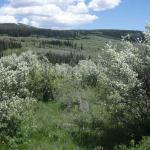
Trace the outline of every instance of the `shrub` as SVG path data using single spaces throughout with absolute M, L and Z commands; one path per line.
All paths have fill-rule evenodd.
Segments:
M 140 48 L 136 46 L 129 42 L 123 41 L 122 48 L 118 49 L 115 45 L 114 47 L 111 43 L 107 43 L 106 47 L 99 58 L 98 66 L 100 67 L 106 79 L 105 83 L 110 91 L 111 92 L 106 92 L 107 96 L 105 96 L 112 104 L 117 105 L 117 113 L 113 113 L 114 118 L 116 118 L 116 122 L 120 122 L 122 124 L 126 127 L 130 128 L 134 138 L 136 141 L 140 140 L 141 136 L 150 134 L 150 129 L 148 125 L 150 121 L 150 100 L 149 102 L 150 97 L 149 93 L 150 93 L 149 75 L 150 59 L 150 47 L 148 43 L 143 43 Z
M 143 137 L 143 138 L 139 144 L 135 144 L 134 140 L 132 140 L 130 145 L 132 145 L 128 147 L 125 145 L 116 146 L 115 150 L 149 150 L 150 148 L 150 137 Z
M 80 82 L 83 87 L 86 86 L 90 86 L 95 87 L 97 84 L 100 72 L 99 71 L 97 66 L 93 61 L 89 60 L 83 60 L 81 61 L 80 61 L 78 65 L 73 68 L 73 74 L 76 79 Z
M 44 101 L 46 102 L 50 100 L 54 100 L 54 98 L 56 90 L 55 79 L 56 79 L 55 75 L 51 72 L 50 66 L 47 64 L 39 64 L 38 66 L 34 66 L 30 71 L 28 81 L 28 87 L 32 97 L 34 97 L 38 99 L 36 100 Z
M 5 101 L 1 101 L 0 104 L 0 142 L 4 141 L 3 142 L 3 143 L 8 145 L 9 146 L 13 146 L 12 144 L 18 143 L 17 142 L 21 141 L 22 134 L 21 131 L 21 122 L 28 116 L 27 114 L 30 108 L 36 101 L 33 99 L 25 98 L 27 99 L 22 99 L 16 96 L 17 97 L 13 97 L 9 100 Z M 14 141 L 13 142 L 13 143 L 10 142 Z M 11 145 L 9 145 L 10 143 L 11 143 Z
M 35 100 L 32 100 L 34 99 L 27 97 L 29 96 L 29 92 L 26 86 L 27 84 L 27 79 L 30 67 L 29 68 L 32 59 L 32 63 L 35 59 L 36 60 L 34 56 L 30 52 L 24 53 L 20 56 L 19 57 L 15 55 L 4 57 L 0 59 L 0 142 L 7 143 L 8 146 L 11 142 L 11 145 L 15 144 L 18 140 L 19 139 L 21 139 L 21 131 L 20 127 L 21 123 L 26 115 L 25 115 Z

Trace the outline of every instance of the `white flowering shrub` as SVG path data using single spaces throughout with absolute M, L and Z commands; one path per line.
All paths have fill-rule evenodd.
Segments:
M 36 60 L 35 55 L 33 55 L 29 52 L 25 53 L 22 54 L 22 55 L 18 57 L 15 55 L 4 57 L 0 59 L 0 86 L 0 101 L 2 101 L 10 98 L 17 95 L 20 97 L 24 97 L 28 96 L 29 92 L 26 86 L 28 75 L 31 69 L 32 69 L 32 65 L 36 63 Z
M 96 86 L 97 82 L 98 82 L 98 78 L 100 73 L 100 71 L 97 66 L 93 61 L 89 60 L 84 60 L 80 61 L 78 65 L 73 68 L 73 75 L 77 81 L 81 82 L 81 83 L 84 87 L 85 85 L 92 86 Z
M 112 115 L 117 122 L 122 124 L 129 128 L 135 128 L 131 131 L 132 136 L 139 138 L 141 133 L 145 133 L 145 134 L 149 133 L 150 129 L 148 125 L 150 122 L 150 65 L 150 48 L 148 36 L 149 36 L 149 31 L 146 35 L 147 41 L 144 43 L 139 43 L 136 45 L 132 43 L 124 41 L 122 42 L 122 46 L 118 48 L 110 43 L 108 43 L 103 51 L 99 57 L 98 65 L 101 70 L 104 74 L 107 87 L 105 90 L 109 91 L 107 98 L 110 99 L 111 103 L 115 105 Z
M 4 143 L 9 143 L 10 140 L 14 138 L 15 140 L 18 136 L 19 139 L 21 135 L 21 131 L 20 124 L 21 126 L 21 121 L 25 119 L 26 116 L 28 116 L 28 111 L 33 104 L 36 103 L 36 100 L 29 98 L 22 99 L 17 96 L 15 97 L 13 97 L 9 100 L 5 101 L 1 101 L 0 104 L 0 141 L 4 141 Z
M 76 66 L 72 67 L 70 65 L 66 64 L 60 64 L 62 65 L 57 64 L 54 66 L 50 68 L 52 68 L 51 70 L 54 74 L 60 78 L 64 79 L 69 81 L 74 80 L 84 86 L 96 86 L 97 82 L 98 82 L 101 71 L 96 64 L 96 63 L 91 60 L 81 60 Z
M 56 85 L 55 80 L 56 82 L 56 76 L 53 71 L 53 68 L 50 63 L 49 65 L 47 62 L 42 62 L 44 63 L 34 65 L 34 66 L 30 72 L 28 78 L 28 83 L 27 85 L 32 97 L 35 97 L 37 100 L 44 101 L 54 100 L 56 89 Z
M 146 41 L 149 45 L 150 43 L 150 25 L 149 23 L 146 27 L 146 31 L 145 35 Z
M 134 71 L 133 66 L 138 63 L 136 59 L 138 59 L 137 58 L 131 50 L 133 49 L 131 48 L 136 49 L 128 42 L 127 42 L 123 50 L 118 51 L 116 47 L 112 46 L 111 44 L 107 44 L 105 49 L 102 51 L 104 51 L 102 55 L 99 56 L 99 65 L 102 69 L 107 77 L 109 82 L 109 85 L 116 90 L 116 89 L 120 91 L 121 93 L 125 94 L 131 89 L 129 88 L 135 87 L 135 85 L 139 84 L 139 82 L 137 78 L 138 75 L 136 71 Z
M 36 62 L 37 58 L 35 56 L 37 55 L 34 55 L 29 52 L 28 52 L 18 56 L 14 55 L 1 58 L 0 61 L 0 141 L 9 142 L 10 139 L 16 137 L 19 131 L 21 121 L 22 121 L 30 105 L 34 102 L 36 101 L 31 98 L 29 98 L 30 94 L 28 89 L 27 86 L 27 81 L 28 75 L 31 69 L 33 64 Z
M 72 78 L 73 69 L 70 65 L 66 64 L 60 64 L 62 65 L 56 64 L 53 68 L 53 73 L 59 77 L 60 78 L 62 78 L 66 80 L 71 80 Z

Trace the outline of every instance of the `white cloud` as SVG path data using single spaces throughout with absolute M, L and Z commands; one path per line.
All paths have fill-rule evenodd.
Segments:
M 92 22 L 97 19 L 97 16 L 93 15 L 85 14 L 74 14 L 70 12 L 64 12 L 55 16 L 57 17 L 55 18 L 58 23 L 72 25 L 82 24 L 90 22 Z
M 29 24 L 29 22 L 30 22 L 28 18 L 24 18 L 19 22 L 25 24 Z
M 17 21 L 15 17 L 14 16 L 4 15 L 6 16 L 0 15 L 0 23 L 17 23 Z
M 80 2 L 76 5 L 70 5 L 67 10 L 67 12 L 71 12 L 77 14 L 75 13 L 79 14 L 84 13 L 88 13 L 89 11 L 87 6 L 84 2 Z
M 122 0 L 92 0 L 89 4 L 89 8 L 93 9 L 95 11 L 101 11 L 114 8 L 114 7 L 118 6 L 121 1 Z
M 121 0 L 92 0 L 88 3 L 87 0 L 8 0 L 8 3 L 6 4 L 2 7 L 0 7 L 0 21 L 3 22 L 19 22 L 35 26 L 42 27 L 50 27 L 48 28 L 55 27 L 59 27 L 63 28 L 74 27 L 78 25 L 89 23 L 90 23 L 98 19 L 98 16 L 94 15 L 92 11 L 91 10 L 95 11 L 99 11 L 109 9 L 114 7 L 118 5 L 120 1 Z
M 35 21 L 31 21 L 30 24 L 35 27 L 40 27 L 40 24 L 39 23 Z

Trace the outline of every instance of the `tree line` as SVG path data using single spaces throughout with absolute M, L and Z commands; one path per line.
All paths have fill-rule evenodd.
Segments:
M 79 63 L 80 60 L 85 60 L 85 57 L 81 54 L 79 54 L 72 52 L 68 54 L 61 54 L 49 52 L 45 54 L 46 58 L 48 59 L 50 63 L 54 64 L 59 63 L 57 64 L 61 64 L 63 63 L 68 64 L 72 66 L 73 66 Z
M 51 48 L 54 46 L 62 47 L 66 47 L 74 49 L 78 49 L 83 50 L 84 48 L 82 42 L 80 46 L 77 45 L 79 44 L 72 42 L 74 41 L 68 40 L 53 40 L 49 41 L 47 40 L 43 40 L 41 41 L 40 41 L 38 46 L 40 47 L 38 48 L 48 48 L 46 47 Z
M 10 39 L 4 40 L 6 39 L 0 39 L 0 52 L 5 50 L 9 49 L 22 48 L 22 46 L 21 42 L 15 41 Z

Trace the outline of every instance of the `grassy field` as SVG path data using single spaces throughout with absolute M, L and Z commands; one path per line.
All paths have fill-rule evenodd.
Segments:
M 120 44 L 120 40 L 103 37 L 95 36 L 88 36 L 85 38 L 86 37 L 81 37 L 77 39 L 69 39 L 69 41 L 70 41 L 77 44 L 77 48 L 76 49 L 64 46 L 56 46 L 41 48 L 39 46 L 39 42 L 44 40 L 48 41 L 57 40 L 64 41 L 64 39 L 62 40 L 54 38 L 45 38 L 27 37 L 15 37 L 15 40 L 21 42 L 22 44 L 22 48 L 20 49 L 12 49 L 14 50 L 9 49 L 2 52 L 5 56 L 13 53 L 17 53 L 18 54 L 23 52 L 27 50 L 29 50 L 43 54 L 49 52 L 50 52 L 62 55 L 63 54 L 68 54 L 71 52 L 79 54 L 83 54 L 86 58 L 89 58 L 89 56 L 93 59 L 97 59 L 98 54 L 100 54 L 102 49 L 104 48 L 107 43 L 111 41 L 113 44 L 118 45 Z M 1 37 L 1 39 L 6 39 L 9 37 L 3 36 L 5 37 Z M 82 51 L 81 49 L 81 44 L 83 47 Z

